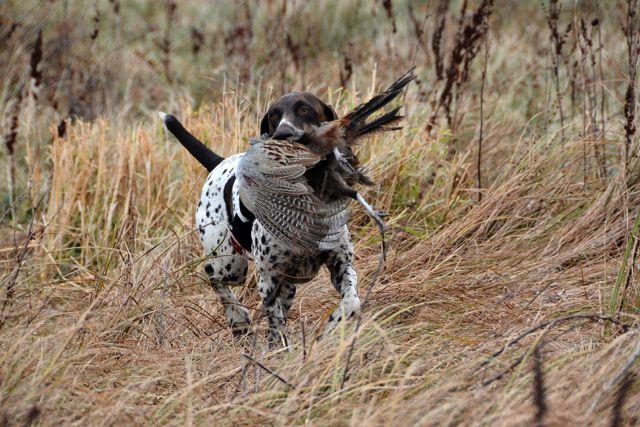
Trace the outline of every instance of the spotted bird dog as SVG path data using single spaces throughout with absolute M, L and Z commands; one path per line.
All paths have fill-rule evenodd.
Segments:
M 259 279 L 258 288 L 269 323 L 269 342 L 288 345 L 285 333 L 285 321 L 296 292 L 296 285 L 310 281 L 316 276 L 321 266 L 326 265 L 330 273 L 332 284 L 341 297 L 341 303 L 330 316 L 324 331 L 332 330 L 343 317 L 350 318 L 360 312 L 360 301 L 357 288 L 357 275 L 353 263 L 353 248 L 348 229 L 344 227 L 340 243 L 335 248 L 314 253 L 298 253 L 274 238 L 246 209 L 239 201 L 239 184 L 234 173 L 243 154 L 236 154 L 225 159 L 214 153 L 185 129 L 174 116 L 160 113 L 167 128 L 210 173 L 202 190 L 196 213 L 196 222 L 205 253 L 211 259 L 204 267 L 213 289 L 223 304 L 228 322 L 234 334 L 239 335 L 247 332 L 251 323 L 249 312 L 238 301 L 230 286 L 244 284 L 248 269 L 248 254 L 256 264 Z M 334 109 L 310 93 L 293 92 L 282 97 L 271 105 L 260 124 L 260 134 L 273 139 L 286 140 L 309 126 L 318 126 L 322 123 L 337 119 Z
M 328 268 L 333 286 L 340 295 L 341 301 L 329 318 L 324 331 L 332 330 L 343 318 L 350 318 L 359 313 L 361 304 L 358 296 L 356 271 L 353 264 L 353 248 L 346 222 L 332 223 L 331 244 L 325 248 L 321 245 L 314 250 L 295 248 L 296 236 L 278 235 L 277 221 L 292 224 L 282 211 L 294 216 L 305 214 L 315 216 L 322 205 L 306 211 L 298 209 L 300 200 L 292 196 L 292 187 L 282 187 L 279 202 L 269 206 L 256 181 L 262 179 L 268 181 L 279 174 L 286 177 L 298 165 L 282 163 L 284 168 L 278 164 L 283 154 L 302 155 L 306 160 L 324 150 L 324 155 L 315 159 L 315 170 L 307 169 L 303 186 L 317 194 L 325 192 L 311 188 L 316 180 L 315 187 L 323 187 L 326 181 L 333 182 L 332 197 L 348 197 L 360 202 L 377 221 L 382 230 L 383 224 L 378 215 L 348 183 L 353 182 L 367 183 L 368 179 L 357 170 L 357 160 L 350 148 L 357 138 L 369 133 L 397 129 L 390 125 L 402 119 L 397 114 L 399 107 L 366 124 L 366 118 L 396 97 L 414 77 L 410 71 L 387 90 L 340 119 L 331 107 L 312 94 L 295 92 L 285 95 L 271 105 L 260 124 L 260 139 L 252 141 L 250 151 L 224 159 L 214 153 L 187 131 L 174 116 L 161 113 L 165 126 L 210 173 L 202 191 L 196 214 L 196 221 L 205 253 L 210 259 L 205 269 L 214 290 L 223 304 L 229 324 L 235 335 L 248 332 L 251 320 L 248 310 L 239 303 L 230 286 L 244 284 L 250 257 L 255 261 L 259 279 L 258 288 L 269 323 L 269 341 L 271 345 L 280 343 L 286 347 L 285 321 L 296 292 L 296 285 L 312 280 L 324 264 Z M 301 234 L 318 229 L 318 222 L 303 221 L 302 227 L 296 231 Z M 292 142 L 306 139 L 315 138 L 307 143 L 311 153 Z M 247 196 L 248 186 L 256 185 L 252 198 Z M 260 172 L 260 160 L 272 164 Z M 276 177 L 272 183 L 278 186 L 286 183 Z M 272 151 L 260 152 L 261 144 Z M 243 200 L 253 206 L 253 212 L 249 210 Z M 325 178 L 318 181 L 318 170 Z

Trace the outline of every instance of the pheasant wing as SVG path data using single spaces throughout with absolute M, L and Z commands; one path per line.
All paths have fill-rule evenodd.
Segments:
M 306 146 L 294 141 L 283 141 L 265 140 L 254 141 L 239 163 L 236 172 L 240 187 L 240 198 L 243 203 L 269 232 L 282 243 L 302 251 L 314 251 L 334 248 L 338 244 L 347 220 L 346 202 L 338 203 L 327 203 L 317 196 L 303 174 L 322 160 L 321 156 L 309 150 Z

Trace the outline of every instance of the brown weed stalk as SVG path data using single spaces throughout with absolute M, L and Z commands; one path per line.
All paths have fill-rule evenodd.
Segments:
M 100 10 L 97 3 L 94 6 L 95 10 L 94 12 L 94 16 L 92 17 L 92 21 L 93 27 L 90 36 L 90 40 L 95 41 L 96 40 L 99 34 L 99 27 L 101 18 L 100 14 Z
M 470 22 L 465 24 L 465 18 L 467 7 L 467 0 L 462 3 L 458 24 L 458 28 L 446 71 L 445 82 L 438 99 L 437 105 L 427 126 L 429 131 L 437 119 L 440 109 L 444 110 L 448 126 L 452 127 L 454 122 L 451 107 L 452 102 L 460 97 L 462 85 L 468 81 L 470 65 L 477 54 L 480 47 L 480 42 L 487 32 L 489 27 L 488 22 L 493 10 L 493 0 L 483 0 L 472 14 Z
M 432 50 L 434 57 L 434 66 L 437 80 L 442 80 L 444 77 L 444 57 L 442 45 L 442 39 L 446 23 L 446 17 L 449 5 L 449 0 L 439 0 L 436 10 L 436 26 L 432 36 L 431 43 Z
M 638 11 L 638 0 L 627 0 L 627 14 L 626 21 L 623 26 L 623 31 L 626 37 L 627 47 L 627 66 L 628 78 L 627 89 L 625 95 L 624 113 L 625 121 L 624 127 L 625 133 L 625 140 L 623 156 L 623 169 L 626 173 L 632 153 L 634 138 L 636 131 L 635 119 L 636 101 L 636 89 L 635 91 L 638 56 L 640 49 L 640 37 L 638 33 L 640 30 Z
M 42 82 L 42 72 L 40 69 L 40 64 L 43 58 L 43 45 L 42 30 L 39 30 L 31 52 L 30 60 L 29 73 L 31 80 L 31 90 L 36 98 L 38 93 L 40 86 Z
M 597 27 L 598 41 L 598 66 L 600 95 L 600 111 L 601 129 L 600 142 L 603 150 L 602 163 L 601 167 L 606 177 L 607 169 L 607 153 L 605 143 L 605 138 L 607 130 L 606 115 L 606 106 L 607 100 L 605 94 L 606 90 L 605 85 L 605 79 L 603 63 L 603 52 L 604 48 L 602 36 L 601 13 L 601 5 L 599 0 L 596 0 L 596 9 L 598 12 L 598 17 L 592 21 L 592 26 Z
M 19 118 L 23 96 L 23 88 L 20 84 L 17 89 L 15 97 L 11 106 L 9 115 L 10 119 L 8 130 L 4 137 L 4 141 L 7 152 L 9 156 L 13 156 L 15 152 L 15 146 L 18 134 L 19 126 Z M 11 176 L 15 175 L 11 172 Z
M 0 38 L 0 42 L 1 44 L 6 46 L 7 43 L 9 43 L 16 30 L 17 30 L 20 25 L 18 22 L 12 22 L 8 29 L 7 30 Z
M 545 389 L 543 369 L 543 362 L 541 352 L 542 343 L 541 343 L 535 347 L 533 357 L 534 366 L 533 389 L 533 398 L 536 409 L 535 416 L 535 424 L 538 426 L 544 426 L 544 418 L 547 411 L 547 401 Z
M 397 31 L 395 14 L 393 9 L 393 5 L 391 0 L 381 0 L 384 9 L 386 13 L 387 17 L 390 21 L 392 26 L 392 32 L 395 34 Z
M 170 83 L 172 83 L 174 79 L 172 75 L 171 65 L 172 43 L 171 39 L 172 29 L 175 24 L 175 17 L 177 6 L 176 1 L 168 0 L 165 5 L 165 21 L 164 34 L 162 38 L 159 42 L 159 48 L 163 55 L 161 62 L 166 80 Z
M 606 176 L 606 161 L 602 153 L 598 141 L 600 132 L 598 118 L 598 106 L 596 90 L 596 57 L 593 45 L 592 36 L 594 29 L 593 23 L 589 29 L 584 19 L 580 19 L 577 23 L 576 28 L 577 32 L 576 39 L 579 47 L 580 57 L 579 63 L 582 77 L 583 105 L 583 134 L 585 138 L 585 144 L 587 140 L 592 141 L 593 147 L 593 153 L 595 158 L 597 169 L 596 169 L 598 177 L 602 177 Z M 587 149 L 585 145 L 585 157 Z M 585 183 L 586 181 L 586 170 L 585 172 Z
M 346 88 L 347 85 L 353 74 L 353 63 L 351 57 L 351 53 L 353 48 L 353 44 L 349 43 L 346 49 L 342 52 L 343 59 L 342 66 L 341 66 L 339 75 L 340 77 L 340 87 Z
M 197 57 L 201 50 L 205 42 L 205 39 L 203 31 L 194 26 L 190 26 L 190 32 L 192 43 L 191 49 L 194 57 Z
M 481 78 L 480 99 L 480 119 L 477 156 L 476 171 L 478 194 L 478 200 L 482 201 L 482 176 L 481 172 L 482 162 L 482 146 L 484 135 L 484 97 L 489 51 L 489 44 L 488 35 L 485 38 L 485 48 L 483 65 Z
M 427 53 L 427 48 L 426 43 L 423 37 L 425 30 L 425 25 L 427 20 L 430 15 L 428 9 L 425 13 L 425 15 L 421 21 L 419 19 L 416 15 L 414 9 L 413 5 L 409 2 L 408 9 L 409 17 L 411 21 L 414 35 L 416 42 L 415 46 L 413 50 L 412 59 L 412 66 L 416 66 L 416 60 L 419 48 L 422 48 L 425 53 Z
M 597 88 L 593 88 L 593 104 L 594 111 L 592 115 L 594 123 L 592 129 L 598 133 L 594 136 L 596 140 L 594 147 L 594 152 L 598 166 L 600 177 L 607 177 L 607 155 L 605 142 L 606 126 L 605 110 L 606 104 L 604 74 L 602 52 L 604 48 L 602 38 L 602 31 L 599 16 L 591 21 L 591 34 L 596 33 L 598 40 L 598 46 L 593 50 L 593 43 L 590 43 L 591 64 L 593 71 L 593 83 L 598 85 L 599 91 L 599 101 L 598 98 Z M 598 1 L 596 11 L 600 12 L 600 6 Z M 599 105 L 599 119 L 597 108 Z
M 635 379 L 635 374 L 632 372 L 628 372 L 623 379 L 618 388 L 616 394 L 614 404 L 612 409 L 612 413 L 610 427 L 618 427 L 622 425 L 623 419 L 623 408 Z
M 552 63 L 552 72 L 555 86 L 557 109 L 560 119 L 561 135 L 561 139 L 564 140 L 564 116 L 562 102 L 562 94 L 560 86 L 560 80 L 559 69 L 562 58 L 562 50 L 565 40 L 560 33 L 559 26 L 559 20 L 562 7 L 562 2 L 559 0 L 549 0 L 549 4 L 546 12 L 547 22 L 550 32 L 550 36 Z

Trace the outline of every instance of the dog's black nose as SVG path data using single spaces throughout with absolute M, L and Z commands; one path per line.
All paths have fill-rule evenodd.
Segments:
M 280 140 L 286 140 L 293 137 L 297 135 L 297 133 L 295 129 L 289 125 L 285 124 L 281 124 L 276 130 L 273 135 L 273 139 Z

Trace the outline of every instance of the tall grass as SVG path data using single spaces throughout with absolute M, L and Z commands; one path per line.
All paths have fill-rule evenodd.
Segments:
M 292 2 L 220 2 L 217 9 L 200 0 L 167 3 L 50 1 L 51 10 L 42 11 L 37 2 L 3 3 L 0 36 L 9 48 L 1 52 L 0 114 L 11 148 L 0 155 L 2 172 L 15 168 L 13 185 L 3 180 L 0 231 L 0 423 L 21 424 L 322 424 L 479 424 L 486 425 L 635 423 L 640 404 L 637 386 L 638 324 L 637 243 L 640 173 L 635 134 L 628 134 L 630 106 L 624 107 L 631 75 L 623 28 L 629 10 L 554 2 L 554 26 L 569 48 L 558 50 L 541 4 L 486 2 L 324 2 L 320 5 Z M 204 262 L 192 217 L 206 172 L 163 130 L 154 113 L 160 109 L 177 113 L 188 128 L 223 156 L 244 151 L 268 104 L 284 90 L 303 88 L 316 92 L 342 114 L 374 93 L 415 62 L 419 81 L 407 94 L 405 129 L 364 142 L 358 149 L 378 187 L 366 189 L 377 208 L 389 212 L 390 255 L 366 305 L 360 328 L 348 322 L 318 342 L 314 338 L 339 300 L 325 272 L 301 287 L 287 322 L 293 350 L 269 352 L 254 278 L 236 292 L 257 321 L 254 336 L 235 339 L 201 269 Z M 365 213 L 355 206 L 351 226 L 362 293 L 370 286 L 377 265 L 378 235 Z M 569 24 L 596 20 L 601 49 L 596 52 L 591 40 L 596 29 L 564 31 Z M 438 100 L 448 85 L 455 89 L 445 115 L 438 111 Z M 475 58 L 487 31 L 491 33 L 490 52 Z M 41 30 L 42 56 L 34 68 L 31 62 Z M 40 81 L 34 91 L 32 68 Z

